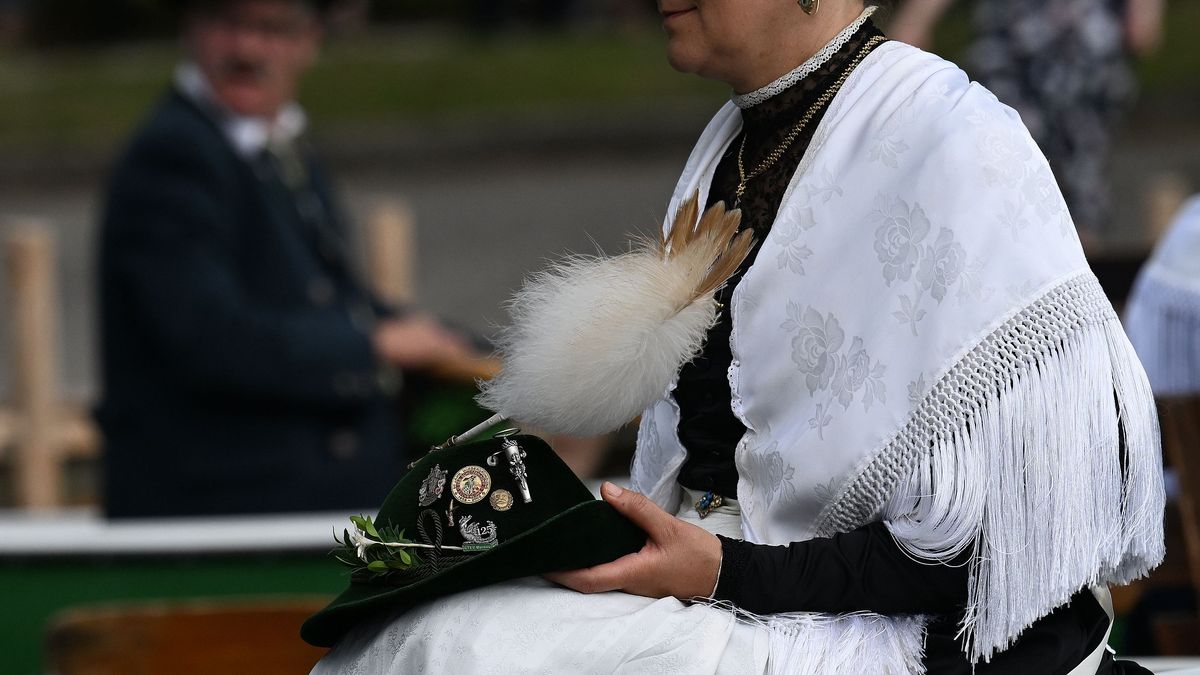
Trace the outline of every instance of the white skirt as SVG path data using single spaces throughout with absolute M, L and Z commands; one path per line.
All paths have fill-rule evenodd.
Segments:
M 619 592 L 584 595 L 535 577 L 502 583 L 449 596 L 354 627 L 313 670 L 314 674 L 364 675 L 553 674 L 665 673 L 755 675 L 771 672 L 907 674 L 921 672 L 922 629 L 919 622 L 887 621 L 869 614 L 832 618 L 826 615 L 791 615 L 789 621 L 754 621 L 723 608 L 682 602 L 674 598 L 650 599 Z M 740 512 L 735 501 L 699 520 L 690 503 L 681 508 L 678 517 L 720 535 L 741 538 Z

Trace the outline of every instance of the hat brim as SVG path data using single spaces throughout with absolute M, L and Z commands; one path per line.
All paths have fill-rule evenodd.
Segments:
M 641 549 L 646 542 L 646 534 L 605 502 L 594 500 L 576 505 L 499 545 L 432 576 L 405 586 L 366 582 L 354 583 L 322 610 L 308 619 L 301 628 L 301 637 L 310 644 L 321 647 L 332 647 L 350 628 L 371 615 L 381 611 L 398 612 L 431 599 L 448 596 L 453 592 L 466 591 L 499 582 L 553 571 L 582 568 L 604 563 Z

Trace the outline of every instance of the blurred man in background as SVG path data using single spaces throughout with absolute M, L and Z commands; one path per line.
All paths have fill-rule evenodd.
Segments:
M 470 355 L 464 340 L 425 316 L 398 313 L 379 302 L 356 277 L 347 248 L 343 220 L 327 177 L 304 141 L 306 117 L 295 101 L 298 80 L 318 56 L 325 2 L 298 0 L 192 0 L 183 6 L 186 60 L 177 70 L 174 86 L 138 132 L 116 168 L 103 221 L 100 246 L 104 398 L 97 415 L 105 436 L 107 513 L 113 517 L 346 509 L 378 504 L 405 464 L 386 374 L 400 368 L 423 368 Z

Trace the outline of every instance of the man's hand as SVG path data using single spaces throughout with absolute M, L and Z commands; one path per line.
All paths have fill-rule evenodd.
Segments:
M 435 367 L 442 363 L 476 357 L 463 337 L 447 329 L 431 317 L 418 315 L 401 319 L 391 319 L 379 323 L 371 336 L 373 348 L 380 359 L 394 366 L 413 369 Z
M 582 593 L 595 593 L 618 590 L 637 595 L 654 598 L 672 596 L 684 600 L 696 597 L 708 597 L 716 584 L 722 555 L 721 544 L 716 536 L 697 526 L 684 522 L 665 512 L 643 495 L 605 482 L 601 491 L 605 500 L 649 534 L 648 541 L 641 550 L 608 563 L 585 569 L 545 574 L 549 580 Z

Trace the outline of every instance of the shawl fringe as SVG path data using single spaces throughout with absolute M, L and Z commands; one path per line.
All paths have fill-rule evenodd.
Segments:
M 891 532 L 904 549 L 920 560 L 946 561 L 967 550 L 971 551 L 968 603 L 961 629 L 964 652 L 976 663 L 1010 647 L 1021 632 L 1088 585 L 1123 584 L 1144 575 L 1161 561 L 1164 551 L 1161 515 L 1164 505 L 1157 417 L 1152 393 L 1131 347 L 1093 275 L 1086 273 L 1059 285 L 1013 317 L 957 363 L 926 395 L 910 422 L 844 492 L 847 503 L 858 507 L 831 514 L 825 526 L 844 531 L 876 498 Z
M 836 615 L 804 612 L 762 615 L 746 611 L 728 602 L 697 598 L 696 602 L 732 613 L 738 621 L 758 626 L 769 632 L 768 674 L 773 675 L 789 675 L 795 673 L 810 673 L 816 675 L 839 675 L 843 673 L 861 673 L 865 675 L 923 675 L 926 671 L 923 663 L 926 617 L 920 616 L 888 617 L 871 613 L 855 613 Z

